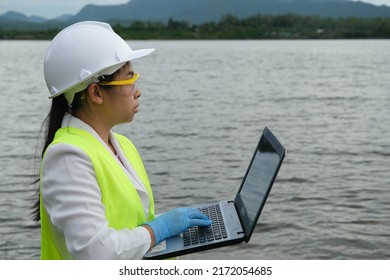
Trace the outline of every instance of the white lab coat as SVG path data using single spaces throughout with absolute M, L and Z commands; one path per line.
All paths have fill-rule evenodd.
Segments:
M 88 156 L 79 148 L 68 144 L 61 143 L 52 146 L 47 149 L 44 159 L 41 180 L 41 190 L 44 205 L 53 228 L 57 245 L 63 255 L 72 259 L 141 259 L 150 247 L 151 243 L 150 233 L 143 227 L 128 229 L 116 230 L 109 227 L 105 214 L 105 208 L 102 202 L 101 193 L 92 164 Z M 149 197 L 145 187 L 124 154 L 112 133 L 110 133 L 110 140 L 118 155 L 113 154 L 110 149 L 93 129 L 79 119 L 67 114 L 62 122 L 62 126 L 71 126 L 86 130 L 93 135 L 108 149 L 121 165 L 137 190 L 143 204 L 146 218 L 148 217 L 149 207 Z

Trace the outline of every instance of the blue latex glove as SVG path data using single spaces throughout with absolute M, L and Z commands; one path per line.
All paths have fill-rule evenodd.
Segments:
M 193 208 L 177 208 L 161 215 L 154 220 L 150 221 L 146 223 L 153 231 L 155 236 L 155 244 L 157 244 L 163 240 L 168 238 L 174 236 L 178 235 L 186 230 L 191 227 L 196 226 L 206 226 L 211 225 L 211 222 L 207 216 L 198 210 Z

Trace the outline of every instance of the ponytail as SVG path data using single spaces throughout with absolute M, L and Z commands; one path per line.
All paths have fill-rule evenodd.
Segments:
M 62 123 L 65 113 L 69 112 L 69 107 L 66 99 L 62 93 L 61 95 L 52 99 L 52 103 L 50 111 L 43 123 L 41 129 L 45 136 L 45 142 L 41 154 L 41 161 L 48 146 L 50 145 L 54 138 L 56 131 L 61 128 Z M 37 197 L 36 201 L 32 207 L 32 213 L 34 221 L 40 221 L 40 206 L 39 185 L 36 193 Z M 39 174 L 37 174 L 37 179 L 34 183 L 36 184 L 40 181 Z

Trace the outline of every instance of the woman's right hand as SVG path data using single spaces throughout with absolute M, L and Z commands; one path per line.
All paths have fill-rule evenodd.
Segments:
M 189 228 L 195 226 L 207 226 L 211 225 L 211 222 L 207 216 L 198 210 L 193 208 L 177 208 L 161 215 L 154 220 L 150 221 L 146 223 L 153 231 L 155 238 L 155 244 L 157 244 L 163 240 L 180 234 Z

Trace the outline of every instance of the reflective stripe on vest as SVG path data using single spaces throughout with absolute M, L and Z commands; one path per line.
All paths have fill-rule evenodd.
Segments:
M 139 155 L 135 147 L 130 140 L 123 136 L 114 134 L 126 156 L 130 162 L 146 188 L 150 199 L 149 216 L 145 217 L 144 209 L 140 198 L 133 184 L 120 165 L 112 155 L 101 142 L 88 132 L 84 130 L 72 127 L 63 127 L 56 132 L 55 137 L 50 146 L 59 143 L 65 143 L 73 145 L 82 149 L 89 157 L 93 165 L 97 179 L 102 195 L 102 202 L 105 206 L 106 216 L 109 226 L 118 230 L 125 228 L 134 228 L 154 218 L 154 204 L 152 192 L 146 171 Z M 41 197 L 41 232 L 42 236 L 41 245 L 41 259 L 58 259 L 69 258 L 70 254 L 67 256 L 62 256 L 56 245 L 50 224 Z

